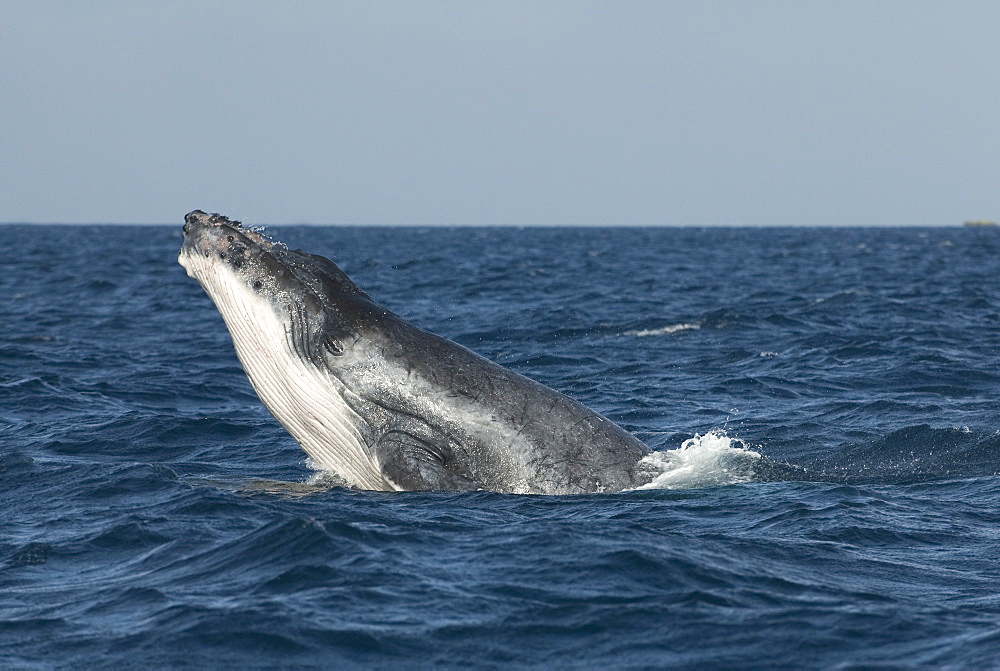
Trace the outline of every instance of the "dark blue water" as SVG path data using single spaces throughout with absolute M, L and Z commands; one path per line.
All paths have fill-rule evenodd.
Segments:
M 302 451 L 257 401 L 238 363 L 220 317 L 200 288 L 175 262 L 181 227 L 7 227 L 0 279 L 0 667 L 501 667 L 506 668 L 1000 666 L 1000 233 L 985 229 L 457 229 L 285 228 L 270 231 L 280 240 L 335 259 L 370 294 L 407 318 L 579 399 L 610 417 L 662 452 L 665 474 L 659 489 L 575 497 L 360 492 L 318 485 Z

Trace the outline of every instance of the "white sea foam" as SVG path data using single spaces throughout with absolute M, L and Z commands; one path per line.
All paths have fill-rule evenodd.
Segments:
M 678 323 L 654 329 L 648 329 L 627 331 L 622 335 L 641 337 L 667 335 L 684 331 L 701 329 L 701 325 L 696 323 Z
M 326 489 L 337 487 L 351 487 L 350 482 L 333 471 L 325 469 L 311 458 L 307 458 L 306 463 L 309 468 L 316 469 L 306 480 L 306 484 L 309 486 Z
M 755 471 L 762 461 L 762 455 L 746 446 L 739 440 L 728 437 L 723 431 L 714 431 L 685 440 L 678 449 L 652 452 L 640 461 L 640 467 L 648 476 L 649 482 L 636 489 L 682 489 L 736 484 L 753 481 Z

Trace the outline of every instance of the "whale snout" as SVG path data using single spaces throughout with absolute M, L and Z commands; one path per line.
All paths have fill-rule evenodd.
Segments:
M 235 228 L 241 228 L 241 222 L 236 220 L 231 220 L 226 216 L 216 213 L 207 213 L 201 210 L 194 210 L 185 215 L 185 228 L 191 224 L 199 224 L 207 226 L 215 226 L 228 225 Z
M 202 246 L 215 244 L 220 236 L 224 236 L 231 242 L 234 235 L 268 250 L 272 248 L 273 244 L 255 229 L 244 227 L 241 222 L 217 213 L 207 213 L 199 209 L 192 211 L 185 215 L 183 229 L 186 241 L 192 240 L 192 244 L 200 240 Z
M 247 278 L 258 268 L 264 268 L 272 276 L 279 277 L 288 274 L 288 270 L 273 256 L 274 244 L 255 229 L 245 227 L 238 221 L 216 213 L 207 213 L 201 210 L 193 210 L 184 217 L 184 241 L 178 253 L 178 261 L 186 270 L 188 274 L 204 284 L 205 278 L 216 272 L 217 266 L 223 265 Z

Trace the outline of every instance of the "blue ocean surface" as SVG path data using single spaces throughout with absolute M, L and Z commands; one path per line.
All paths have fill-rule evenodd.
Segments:
M 290 245 L 333 258 L 368 294 L 406 318 L 569 395 L 616 421 L 655 449 L 659 474 L 650 488 L 614 494 L 560 497 L 465 493 L 377 493 L 333 487 L 307 465 L 305 454 L 260 404 L 242 371 L 221 318 L 201 288 L 176 263 L 181 227 L 5 226 L 0 294 L 0 668 L 707 668 L 998 667 L 1000 656 L 1000 233 L 994 229 L 478 228 L 273 227 L 268 233 Z

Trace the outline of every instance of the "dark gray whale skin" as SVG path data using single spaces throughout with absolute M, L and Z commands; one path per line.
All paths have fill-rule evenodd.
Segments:
M 492 362 L 455 343 L 414 326 L 372 300 L 329 259 L 297 250 L 290 250 L 221 215 L 195 210 L 186 215 L 180 261 L 203 286 L 225 315 L 223 300 L 204 278 L 193 272 L 186 258 L 199 256 L 198 263 L 222 264 L 256 296 L 264 299 L 285 326 L 287 347 L 345 404 L 340 416 L 348 416 L 370 463 L 375 472 L 358 486 L 370 489 L 440 491 L 488 490 L 507 493 L 572 494 L 619 491 L 643 484 L 639 462 L 649 451 L 645 445 L 607 419 L 562 394 Z M 303 418 L 289 416 L 308 411 L 270 404 L 259 387 L 265 386 L 244 359 L 245 369 L 268 408 L 302 445 L 325 437 L 298 435 L 290 428 Z

